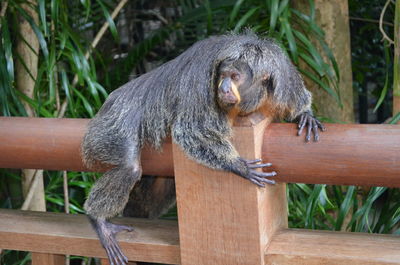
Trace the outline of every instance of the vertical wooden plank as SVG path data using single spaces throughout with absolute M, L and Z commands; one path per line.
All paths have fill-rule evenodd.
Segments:
M 174 145 L 173 149 L 178 212 L 181 256 L 181 265 L 207 265 L 211 264 L 226 265 L 264 265 L 264 251 L 274 232 L 279 229 L 287 227 L 287 207 L 285 189 L 285 184 L 280 184 L 260 188 L 248 181 L 236 175 L 220 171 L 212 170 L 196 163 L 186 157 L 178 146 Z M 262 139 L 264 130 L 269 121 L 254 115 L 240 120 L 234 128 L 234 137 L 233 142 L 242 157 L 248 159 L 261 158 Z
M 40 253 L 32 252 L 32 265 L 65 265 L 65 257 L 64 255 L 52 254 L 44 253 Z

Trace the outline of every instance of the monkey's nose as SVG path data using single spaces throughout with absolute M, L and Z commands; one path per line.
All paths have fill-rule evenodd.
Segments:
M 226 94 L 230 93 L 232 88 L 231 87 L 231 79 L 229 78 L 225 78 L 222 82 L 219 87 L 219 89 L 222 93 Z

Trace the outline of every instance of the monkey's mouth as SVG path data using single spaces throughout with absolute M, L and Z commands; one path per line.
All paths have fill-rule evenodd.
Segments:
M 238 103 L 238 101 L 237 97 L 233 95 L 234 94 L 220 92 L 219 95 L 220 93 L 219 97 L 224 104 L 227 105 L 234 105 Z

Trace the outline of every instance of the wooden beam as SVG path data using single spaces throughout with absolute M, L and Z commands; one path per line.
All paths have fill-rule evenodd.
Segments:
M 277 180 L 283 182 L 314 183 L 322 183 L 326 184 L 400 187 L 400 132 L 400 126 L 392 125 L 326 124 L 328 131 L 321 134 L 321 140 L 317 143 L 304 143 L 304 136 L 296 137 L 296 126 L 292 124 L 271 124 L 265 132 L 262 150 L 262 156 L 264 160 L 271 162 L 278 173 Z M 79 151 L 80 145 L 88 120 L 82 119 L 61 119 L 0 117 L 0 168 L 31 168 L 55 170 L 99 171 L 103 168 L 88 169 L 83 166 Z M 155 151 L 147 147 L 142 151 L 143 174 L 163 176 L 170 176 L 174 174 L 172 158 L 172 147 L 171 140 L 167 140 L 161 153 Z
M 322 264 L 329 265 L 342 264 L 357 265 L 400 264 L 400 237 L 392 235 L 358 233 L 338 232 L 307 230 L 295 229 L 283 230 L 277 233 L 272 240 L 266 251 L 266 264 L 305 265 L 317 265 Z
M 276 180 L 281 182 L 348 185 L 400 187 L 400 126 L 394 125 L 326 124 L 327 131 L 320 135 L 320 141 L 305 143 L 304 136 L 296 137 L 296 126 L 292 124 L 271 124 L 264 134 L 263 156 L 264 160 L 272 163 L 273 167 L 278 173 Z
M 60 213 L 40 212 L 0 209 L 0 248 L 43 253 L 62 254 L 106 258 L 106 254 L 99 242 L 95 233 L 84 215 L 71 215 Z M 131 225 L 135 228 L 134 232 L 123 232 L 118 235 L 118 240 L 124 252 L 129 260 L 171 264 L 180 264 L 178 232 L 177 222 L 173 221 L 159 220 L 153 220 L 130 218 L 114 218 L 115 222 Z
M 287 226 L 287 208 L 285 184 L 279 184 L 260 188 L 250 182 L 236 175 L 221 171 L 212 170 L 196 163 L 186 157 L 178 146 L 174 145 L 173 150 L 175 165 L 175 180 L 178 212 L 181 256 L 181 265 L 201 265 L 218 264 L 241 265 L 263 265 L 265 248 L 275 231 Z M 242 156 L 248 159 L 260 158 L 261 152 L 261 145 L 263 132 L 267 121 L 262 119 L 250 124 L 234 127 L 234 145 Z
M 75 171 L 104 171 L 106 166 L 88 169 L 83 165 L 80 154 L 80 147 L 89 119 L 66 119 L 44 118 L 8 117 L 0 117 L 0 168 L 22 168 Z M 161 153 L 147 147 L 143 150 L 142 155 L 143 172 L 148 175 L 167 176 L 173 176 L 172 147 L 170 140 L 163 146 L 163 150 Z
M 34 265 L 65 265 L 65 259 L 66 259 L 64 255 L 51 254 L 45 253 L 38 253 L 34 252 L 32 253 L 31 264 Z

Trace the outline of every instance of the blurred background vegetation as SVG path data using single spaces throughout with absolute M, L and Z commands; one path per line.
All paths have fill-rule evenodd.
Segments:
M 227 0 L 172 0 L 168 1 L 148 0 L 84 0 L 78 1 L 56 0 L 1 0 L 0 9 L 0 116 L 91 118 L 96 113 L 109 93 L 129 80 L 150 70 L 175 57 L 195 42 L 210 35 L 237 32 L 250 28 L 260 36 L 274 38 L 280 43 L 302 74 L 315 99 L 314 108 L 318 117 L 327 122 L 396 123 L 400 119 L 399 106 L 392 103 L 400 96 L 395 85 L 398 80 L 398 60 L 394 53 L 394 44 L 395 1 L 377 0 L 324 1 L 318 0 L 285 1 Z M 289 223 L 290 227 L 364 232 L 400 234 L 400 192 L 396 188 L 289 184 L 287 193 L 289 204 Z M 0 207 L 72 213 L 83 213 L 82 204 L 98 174 L 77 172 L 56 172 L 37 170 L 2 170 L 0 172 Z M 2 251 L 0 264 L 29 264 L 30 257 L 28 253 L 12 251 Z M 71 264 L 94 263 L 87 258 L 71 257 Z M 172 207 L 164 218 L 176 218 L 176 210 Z M 144 195 L 138 191 L 135 196 L 139 203 Z M 133 210 L 126 210 L 125 214 L 132 215 Z M 382 30 L 388 35 L 384 39 Z M 165 207 L 172 205 L 170 200 Z

